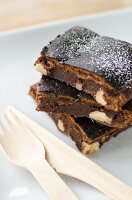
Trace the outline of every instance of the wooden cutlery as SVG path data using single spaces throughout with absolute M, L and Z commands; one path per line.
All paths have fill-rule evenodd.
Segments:
M 29 136 L 31 133 L 39 139 L 44 146 L 46 151 L 46 158 L 47 160 L 53 168 L 55 168 L 57 172 L 76 178 L 85 182 L 89 184 L 105 194 L 109 197 L 114 200 L 132 200 L 132 190 L 129 186 L 122 182 L 112 175 L 87 158 L 70 147 L 56 137 L 48 131 L 43 128 L 26 116 L 14 108 L 10 106 L 9 106 L 6 113 L 10 122 L 17 121 L 17 127 L 22 130 L 22 126 L 25 130 L 29 130 L 26 134 L 30 132 Z M 45 174 L 45 173 L 40 170 L 40 172 Z M 21 134 L 24 133 L 20 130 Z M 37 165 L 37 160 L 36 163 Z
M 0 141 L 2 148 L 6 155 L 9 160 L 17 165 L 25 168 L 32 173 L 37 180 L 43 188 L 48 194 L 50 198 L 50 199 L 55 200 L 77 200 L 77 199 L 70 189 L 67 186 L 61 179 L 49 164 L 45 158 L 45 151 L 44 147 L 40 141 L 32 134 L 31 130 L 27 128 L 15 118 L 15 117 L 11 119 L 5 114 L 4 121 L 7 123 L 0 123 Z M 8 129 L 5 127 L 8 126 Z

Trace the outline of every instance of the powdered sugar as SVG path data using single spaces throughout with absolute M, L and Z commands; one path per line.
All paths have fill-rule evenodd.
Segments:
M 132 45 L 126 42 L 107 37 L 101 36 L 90 30 L 82 27 L 73 27 L 64 33 L 63 35 L 59 36 L 48 45 L 46 50 L 47 51 L 43 50 L 47 56 L 55 58 L 61 62 L 71 65 L 80 67 L 89 70 L 98 74 L 104 78 L 112 85 L 118 89 L 122 90 L 128 88 L 132 88 Z

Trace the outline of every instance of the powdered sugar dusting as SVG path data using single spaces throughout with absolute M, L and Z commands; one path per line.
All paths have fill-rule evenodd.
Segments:
M 90 30 L 82 27 L 73 27 L 60 36 L 60 35 L 54 40 L 43 50 L 47 56 L 55 58 L 61 62 L 71 65 L 80 67 L 91 71 L 96 73 L 100 75 L 104 78 L 112 85 L 118 89 L 125 90 L 123 89 L 132 88 L 132 45 L 126 42 L 107 37 L 101 36 Z

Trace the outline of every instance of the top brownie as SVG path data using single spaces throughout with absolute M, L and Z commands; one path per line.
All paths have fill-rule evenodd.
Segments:
M 41 57 L 37 60 L 36 64 L 36 68 L 44 74 L 52 77 L 71 85 L 72 86 L 87 93 L 90 93 L 95 99 L 99 103 L 109 109 L 118 111 L 126 102 L 132 98 L 132 45 L 124 41 L 118 40 L 113 38 L 102 36 L 86 28 L 81 27 L 77 26 L 70 29 L 63 34 L 58 36 L 46 46 L 42 49 Z M 43 70 L 41 65 L 39 64 L 43 64 Z M 102 97 L 102 99 L 99 98 Z

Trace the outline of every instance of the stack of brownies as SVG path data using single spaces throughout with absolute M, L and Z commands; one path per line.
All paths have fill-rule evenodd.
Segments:
M 108 37 L 102 36 L 84 27 L 77 26 L 68 30 L 63 34 L 58 36 L 46 46 L 43 49 L 40 56 L 35 63 L 35 67 L 42 75 L 40 82 L 33 85 L 30 89 L 30 95 L 36 99 L 38 111 L 45 111 L 52 117 L 60 131 L 70 135 L 75 142 L 80 151 L 86 154 L 92 153 L 100 149 L 103 143 L 109 140 L 112 136 L 116 136 L 123 130 L 132 125 L 132 49 L 132 45 L 126 42 Z

